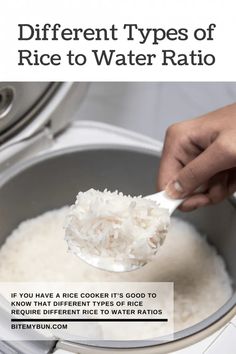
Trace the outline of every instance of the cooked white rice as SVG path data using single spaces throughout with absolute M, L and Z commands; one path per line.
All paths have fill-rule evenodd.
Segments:
M 99 281 L 104 282 L 127 281 L 144 282 L 167 281 L 174 282 L 175 306 L 175 331 L 180 330 L 199 322 L 213 313 L 223 305 L 232 295 L 232 286 L 222 258 L 216 252 L 196 230 L 186 222 L 173 218 L 164 246 L 159 249 L 158 257 L 141 269 L 128 273 L 115 273 L 102 271 L 86 264 L 77 257 L 67 252 L 67 247 L 64 237 L 64 228 L 65 218 L 70 208 L 66 207 L 59 210 L 51 211 L 31 220 L 23 222 L 8 238 L 0 250 L 0 281 L 14 281 L 30 282 L 45 281 L 80 282 Z M 148 324 L 145 324 L 145 332 L 150 337 L 154 337 L 155 333 L 149 331 Z
M 163 243 L 167 233 L 170 221 L 168 210 L 160 207 L 153 201 L 141 197 L 136 197 L 126 196 L 121 193 L 106 191 L 103 192 L 91 189 L 85 192 L 79 192 L 75 203 L 71 208 L 67 220 L 65 229 L 66 239 L 68 243 L 69 250 L 77 254 L 81 254 L 89 257 L 98 256 L 102 258 L 108 258 L 115 261 L 135 263 L 136 264 L 145 264 L 153 258 L 159 248 Z

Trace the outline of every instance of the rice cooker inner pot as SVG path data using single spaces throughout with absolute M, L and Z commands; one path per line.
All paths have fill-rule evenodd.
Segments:
M 113 190 L 119 189 L 126 194 L 139 195 L 151 194 L 155 192 L 155 182 L 156 170 L 159 164 L 159 157 L 156 152 L 152 152 L 141 149 L 114 147 L 105 147 L 99 146 L 95 148 L 80 148 L 65 150 L 48 154 L 39 158 L 35 158 L 23 165 L 14 166 L 0 182 L 0 223 L 1 227 L 0 244 L 3 244 L 7 237 L 17 226 L 22 221 L 34 217 L 46 211 L 73 203 L 75 196 L 78 192 L 87 190 L 91 187 L 102 190 L 106 188 Z M 236 243 L 235 231 L 236 227 L 235 206 L 228 200 L 220 204 L 188 213 L 179 215 L 194 224 L 202 233 L 207 235 L 209 242 L 213 244 L 224 259 L 234 284 L 236 284 L 236 259 L 235 255 Z M 175 334 L 175 339 L 182 339 L 197 332 L 202 331 L 217 321 L 235 307 L 236 301 L 236 293 L 233 297 L 217 312 L 201 323 L 188 329 Z M 122 173 L 125 169 L 126 173 Z

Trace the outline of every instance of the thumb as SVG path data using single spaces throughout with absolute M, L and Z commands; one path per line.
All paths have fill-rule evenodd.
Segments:
M 215 142 L 194 159 L 190 162 L 178 172 L 174 179 L 169 182 L 166 187 L 166 191 L 169 196 L 173 198 L 182 198 L 190 194 L 202 185 L 210 180 L 213 176 L 219 172 L 233 167 L 233 162 L 231 158 L 227 158 L 227 154 L 224 150 L 218 149 L 218 144 Z

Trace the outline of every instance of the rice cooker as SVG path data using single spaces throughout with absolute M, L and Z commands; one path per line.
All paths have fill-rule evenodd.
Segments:
M 86 190 L 92 186 L 97 189 L 119 189 L 128 195 L 151 194 L 155 192 L 155 177 L 161 154 L 161 143 L 135 133 L 106 125 L 95 123 L 75 121 L 76 112 L 87 90 L 86 83 L 0 83 L 0 223 L 1 227 L 0 244 L 4 242 L 6 238 L 17 226 L 22 221 L 34 217 L 48 210 L 54 209 L 73 202 L 78 190 Z M 203 321 L 187 329 L 174 333 L 173 339 L 159 342 L 152 339 L 145 341 L 100 341 L 92 344 L 89 340 L 71 342 L 60 338 L 54 338 L 47 340 L 41 336 L 35 341 L 0 341 L 0 353 L 9 354 L 23 353 L 32 354 L 44 354 L 53 353 L 61 349 L 69 352 L 85 354 L 92 353 L 98 354 L 107 353 L 170 353 L 197 342 L 215 332 L 230 321 L 236 315 L 236 291 L 233 296 L 217 311 Z M 208 235 L 209 242 L 213 244 L 224 259 L 231 277 L 236 285 L 236 239 L 235 235 L 236 225 L 235 203 L 233 199 L 217 205 L 180 215 Z M 0 330 L 4 330 L 4 309 L 0 307 Z M 65 143 L 61 149 L 60 141 L 64 139 Z M 105 142 L 102 132 L 108 137 Z

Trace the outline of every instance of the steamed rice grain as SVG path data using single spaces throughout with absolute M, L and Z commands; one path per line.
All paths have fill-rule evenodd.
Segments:
M 42 281 L 81 282 L 97 281 L 102 282 L 133 282 L 174 282 L 175 306 L 175 330 L 181 330 L 199 322 L 218 310 L 232 295 L 232 288 L 230 278 L 226 270 L 224 262 L 213 247 L 209 245 L 203 237 L 189 224 L 181 220 L 173 218 L 164 246 L 159 249 L 158 257 L 141 269 L 128 273 L 116 273 L 103 271 L 92 267 L 82 261 L 77 257 L 67 251 L 67 247 L 64 237 L 64 228 L 65 218 L 69 211 L 68 206 L 57 210 L 48 212 L 36 218 L 25 221 L 7 238 L 5 243 L 0 250 L 0 282 L 38 282 Z M 150 332 L 148 337 L 154 337 L 155 333 Z M 148 332 L 148 324 L 145 324 L 145 332 Z
M 141 197 L 133 197 L 124 195 L 120 192 L 100 191 L 92 189 L 85 192 L 79 192 L 75 203 L 70 209 L 65 228 L 66 240 L 68 244 L 68 248 L 74 253 L 80 255 L 87 259 L 91 257 L 98 256 L 102 258 L 108 258 L 114 261 L 133 264 L 145 264 L 153 258 L 164 241 L 167 233 L 170 221 L 168 210 L 158 206 L 156 202 Z

